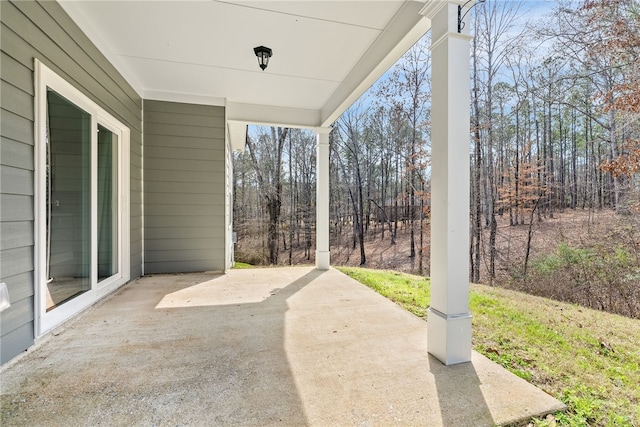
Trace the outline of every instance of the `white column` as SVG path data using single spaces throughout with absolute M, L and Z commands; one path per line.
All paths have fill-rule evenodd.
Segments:
M 462 35 L 457 30 L 458 2 L 454 1 L 431 0 L 425 8 L 423 13 L 432 20 L 432 125 L 431 260 L 431 305 L 428 311 L 428 351 L 446 365 L 471 361 L 471 316 L 469 312 L 469 274 L 468 253 L 469 249 L 470 143 L 470 37 L 468 33 L 468 23 Z
M 329 152 L 330 148 L 329 141 L 329 135 L 332 128 L 315 128 L 317 142 L 316 151 L 316 178 L 317 182 L 316 193 L 316 268 L 319 270 L 328 270 L 330 266 L 329 235 Z

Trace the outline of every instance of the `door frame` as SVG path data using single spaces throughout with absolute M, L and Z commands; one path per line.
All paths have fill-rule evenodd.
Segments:
M 130 174 L 130 131 L 127 127 L 84 94 L 37 59 L 34 59 L 35 114 L 34 129 L 35 133 L 34 196 L 34 327 L 35 337 L 39 337 L 87 308 L 128 281 L 130 277 L 130 206 L 129 202 Z M 47 312 L 46 305 L 47 279 L 46 275 L 47 251 L 46 160 L 47 116 L 47 91 L 48 87 L 91 115 L 91 242 L 90 289 L 74 298 Z M 118 204 L 119 243 L 118 250 L 118 273 L 100 282 L 97 277 L 97 140 L 98 123 L 118 135 L 119 146 L 117 163 L 119 199 Z

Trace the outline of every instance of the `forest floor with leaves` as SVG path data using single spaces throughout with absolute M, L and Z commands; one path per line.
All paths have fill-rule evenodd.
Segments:
M 545 216 L 535 220 L 532 229 L 531 250 L 530 259 L 534 260 L 536 256 L 553 252 L 561 242 L 567 242 L 572 245 L 578 245 L 588 240 L 590 235 L 595 237 L 611 235 L 614 229 L 628 229 L 628 243 L 640 247 L 640 214 L 626 215 L 619 216 L 610 210 L 583 210 L 579 209 L 555 213 L 553 217 Z M 392 269 L 403 272 L 418 273 L 419 259 L 410 257 L 410 230 L 408 224 L 400 224 L 395 246 L 391 244 L 388 230 L 383 239 L 379 226 L 370 228 L 369 234 L 365 241 L 365 252 L 368 259 L 364 267 L 380 269 Z M 529 224 L 510 225 L 509 215 L 497 216 L 498 227 L 496 240 L 497 252 L 497 275 L 515 263 L 523 261 L 528 238 Z M 334 265 L 356 266 L 360 265 L 359 246 L 353 247 L 351 236 L 336 239 L 332 236 L 331 258 Z M 423 258 L 423 275 L 429 275 L 429 262 L 430 234 L 427 226 L 425 226 Z M 486 282 L 485 278 L 488 274 L 488 257 L 483 256 L 481 271 L 481 281 Z M 488 229 L 483 231 L 482 246 L 487 247 L 488 237 Z M 469 254 L 461 254 L 467 262 Z M 419 226 L 416 222 L 416 236 L 419 232 Z M 416 250 L 418 250 L 418 243 L 416 238 Z

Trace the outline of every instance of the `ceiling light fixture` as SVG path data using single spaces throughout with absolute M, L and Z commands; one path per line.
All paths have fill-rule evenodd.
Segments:
M 269 59 L 272 55 L 272 49 L 269 48 L 264 46 L 254 47 L 254 52 L 258 59 L 258 62 L 260 67 L 263 71 L 267 68 L 269 61 Z

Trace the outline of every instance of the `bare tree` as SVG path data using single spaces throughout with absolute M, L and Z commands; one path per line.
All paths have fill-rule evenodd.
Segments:
M 349 183 L 348 192 L 353 210 L 353 249 L 358 243 L 360 250 L 360 265 L 366 264 L 364 219 L 364 207 L 362 163 L 364 144 L 363 132 L 365 118 L 368 112 L 367 110 L 360 111 L 361 105 L 357 104 L 341 115 L 337 128 L 336 149 L 340 148 L 346 156 L 344 160 L 340 154 L 337 158 L 345 181 Z
M 269 264 L 277 264 L 279 252 L 278 246 L 279 240 L 279 229 L 282 200 L 282 164 L 284 145 L 290 128 L 279 128 L 271 127 L 269 132 L 263 131 L 258 134 L 255 141 L 247 132 L 246 146 L 251 159 L 269 218 L 267 235 L 268 259 Z
M 476 9 L 478 25 L 476 31 L 477 44 L 475 46 L 477 50 L 473 58 L 478 61 L 475 78 L 484 78 L 481 83 L 486 89 L 484 95 L 481 140 L 483 136 L 486 141 L 486 162 L 484 162 L 486 177 L 486 223 L 490 230 L 489 243 L 489 276 L 491 281 L 495 278 L 496 244 L 497 223 L 496 216 L 497 187 L 496 182 L 494 142 L 495 137 L 494 122 L 494 105 L 493 90 L 500 68 L 506 61 L 507 57 L 517 45 L 519 34 L 512 32 L 519 12 L 520 2 L 490 2 Z
M 428 47 L 429 37 L 424 37 L 414 45 L 395 66 L 388 81 L 383 87 L 382 93 L 385 95 L 387 102 L 391 103 L 397 110 L 403 113 L 410 127 L 409 148 L 405 161 L 407 166 L 408 213 L 410 229 L 410 257 L 414 258 L 416 254 L 416 229 L 415 225 L 416 219 L 421 219 L 423 214 L 419 209 L 421 205 L 417 198 L 424 184 L 418 181 L 419 174 L 418 169 L 425 151 L 421 147 L 426 143 L 428 124 L 430 113 L 429 105 L 430 93 L 429 80 L 431 65 L 430 51 Z M 415 217 L 417 212 L 420 217 Z M 422 248 L 419 248 L 421 254 Z

